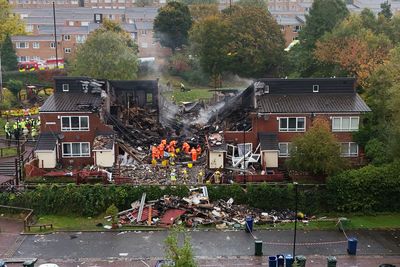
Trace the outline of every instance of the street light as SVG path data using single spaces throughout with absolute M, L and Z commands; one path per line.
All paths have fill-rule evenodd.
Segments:
M 20 133 L 21 135 L 20 128 L 20 118 L 18 118 L 16 124 L 17 122 L 17 126 L 15 130 L 14 137 L 16 138 L 17 142 L 17 150 L 16 169 L 16 184 L 18 187 L 19 183 L 19 179 L 20 180 L 22 175 L 21 170 L 21 160 L 20 141 Z
M 245 139 L 246 135 L 245 132 L 246 134 L 246 123 L 244 123 L 243 126 L 243 151 L 244 155 L 243 166 L 243 173 L 244 181 L 243 179 L 244 183 L 248 182 L 246 180 L 246 143 Z
M 297 223 L 298 205 L 298 183 L 296 182 L 293 183 L 295 190 L 295 221 L 294 234 L 293 251 L 293 259 L 295 259 L 296 242 L 297 228 Z

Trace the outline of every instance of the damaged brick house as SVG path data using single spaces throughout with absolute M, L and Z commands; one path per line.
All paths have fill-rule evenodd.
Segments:
M 341 155 L 348 158 L 355 164 L 361 164 L 363 159 L 363 149 L 353 139 L 353 133 L 359 129 L 363 114 L 372 111 L 357 93 L 355 87 L 355 78 L 314 78 L 292 79 L 268 78 L 258 80 L 246 89 L 242 96 L 242 109 L 250 107 L 248 127 L 243 131 L 224 131 L 224 139 L 226 144 L 235 144 L 246 143 L 244 151 L 249 152 L 247 162 L 251 162 L 251 152 L 260 154 L 259 162 L 262 169 L 268 174 L 275 174 L 284 168 L 284 162 L 290 156 L 291 144 L 294 137 L 304 134 L 312 125 L 313 119 L 322 118 L 328 121 L 334 135 L 341 144 Z M 226 151 L 227 157 L 235 157 L 234 152 L 229 146 Z M 258 150 L 254 149 L 259 145 Z
M 35 150 L 35 155 L 38 161 L 37 167 L 45 169 L 51 169 L 57 166 L 79 168 L 89 165 L 96 165 L 102 167 L 113 167 L 118 153 L 118 145 L 115 140 L 115 134 L 112 123 L 107 120 L 113 107 L 118 105 L 121 110 L 126 109 L 126 104 L 141 105 L 144 100 L 140 98 L 130 103 L 118 102 L 117 99 L 122 99 L 127 96 L 136 94 L 142 96 L 141 89 L 137 87 L 143 83 L 136 81 L 116 81 L 98 80 L 87 77 L 55 77 L 55 87 L 54 94 L 47 99 L 40 109 L 41 126 L 39 138 Z M 121 91 L 116 89 L 115 85 L 125 84 L 125 90 Z M 157 87 L 151 92 L 157 96 Z M 155 101 L 157 97 L 147 97 Z M 143 81 L 146 87 L 148 81 Z

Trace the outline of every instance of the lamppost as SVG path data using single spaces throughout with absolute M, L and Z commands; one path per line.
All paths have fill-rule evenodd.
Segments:
M 296 242 L 297 230 L 297 223 L 298 205 L 298 184 L 299 183 L 295 182 L 292 184 L 294 185 L 295 193 L 295 219 L 294 234 L 293 251 L 293 259 L 295 259 Z
M 17 150 L 16 169 L 16 184 L 18 187 L 19 183 L 19 179 L 20 180 L 22 176 L 21 169 L 21 160 L 20 141 L 20 133 L 21 135 L 20 128 L 20 118 L 18 118 L 16 124 L 17 122 L 17 126 L 14 133 L 14 137 L 16 138 L 17 144 Z
M 243 126 L 243 153 L 244 157 L 243 164 L 243 174 L 244 180 L 243 180 L 246 185 L 247 180 L 246 179 L 246 139 L 245 141 L 246 133 L 246 123 L 244 123 Z

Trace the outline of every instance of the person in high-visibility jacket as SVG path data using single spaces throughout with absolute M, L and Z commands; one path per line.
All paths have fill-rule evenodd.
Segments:
M 217 170 L 214 174 L 214 180 L 216 184 L 220 184 L 221 180 L 221 175 L 220 171 Z
M 204 175 L 203 171 L 200 170 L 198 173 L 197 180 L 198 184 L 202 184 L 203 182 Z
M 182 172 L 182 176 L 184 184 L 186 184 L 188 180 L 189 177 L 188 172 L 186 168 L 183 168 Z
M 153 145 L 152 148 L 152 160 L 160 159 L 159 158 L 159 151 L 157 147 L 155 146 L 157 145 Z
M 175 169 L 172 169 L 170 174 L 171 184 L 175 184 L 177 179 Z
M 35 127 L 33 127 L 31 131 L 31 136 L 33 140 L 34 142 L 37 135 L 37 131 Z
M 184 142 L 182 146 L 182 150 L 187 154 L 189 154 L 190 150 L 190 145 L 186 142 Z
M 195 148 L 194 147 L 192 148 L 190 154 L 191 152 L 192 161 L 197 161 L 197 152 Z
M 6 138 L 7 139 L 11 139 L 11 127 L 8 121 L 7 121 L 4 127 L 5 128 Z
M 164 151 L 165 147 L 163 143 L 162 143 L 158 145 L 159 155 L 161 159 L 164 158 Z

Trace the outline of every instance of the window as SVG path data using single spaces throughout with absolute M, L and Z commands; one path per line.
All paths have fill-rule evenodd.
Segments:
M 66 53 L 71 53 L 71 48 L 65 48 L 64 51 Z
M 279 118 L 279 131 L 282 132 L 300 132 L 305 131 L 305 117 L 296 117 L 294 118 Z
M 33 25 L 29 24 L 25 26 L 25 31 L 28 32 L 33 32 Z
M 69 84 L 62 84 L 62 91 L 65 92 L 69 92 Z
M 71 38 L 71 36 L 69 35 L 64 35 L 64 39 L 65 41 L 69 41 Z
M 33 42 L 32 47 L 35 49 L 39 49 L 40 47 L 40 43 L 38 42 Z
M 74 21 L 69 21 L 68 25 L 69 23 L 69 26 L 74 26 Z
M 32 56 L 32 60 L 37 61 L 41 61 L 41 58 L 38 56 Z
M 292 144 L 288 142 L 284 142 L 282 143 L 278 143 L 279 151 L 279 157 L 290 157 L 290 152 L 292 148 Z
M 335 132 L 343 132 L 354 131 L 358 131 L 359 127 L 359 117 L 333 117 L 332 120 L 332 131 Z
M 18 57 L 18 59 L 19 62 L 24 62 L 29 61 L 30 57 L 28 56 L 22 56 Z
M 61 119 L 62 123 L 61 130 L 64 131 L 88 131 L 89 129 L 89 117 L 87 116 L 62 116 Z
M 319 92 L 319 85 L 313 85 L 313 92 L 315 93 Z
M 90 143 L 86 142 L 81 142 L 83 143 L 63 143 L 62 148 L 62 153 L 63 157 L 89 157 L 90 155 Z
M 344 142 L 346 143 L 341 143 L 341 156 L 344 157 L 357 157 L 358 155 L 358 144 L 353 142 Z
M 301 26 L 299 25 L 297 25 L 293 27 L 293 32 L 299 32 L 301 30 Z
M 81 22 L 81 26 L 89 26 L 89 22 L 85 21 L 87 22 L 83 21 Z
M 51 42 L 50 44 L 50 48 L 55 49 L 55 45 L 56 47 L 55 42 Z
M 148 46 L 147 42 L 142 42 L 141 45 L 142 48 L 147 48 Z
M 77 35 L 76 38 L 76 42 L 79 43 L 84 43 L 86 40 L 86 36 L 84 35 Z
M 29 43 L 27 42 L 17 42 L 16 44 L 16 48 L 23 49 L 29 48 Z

